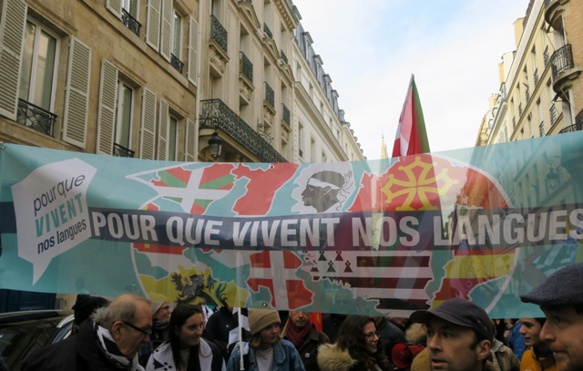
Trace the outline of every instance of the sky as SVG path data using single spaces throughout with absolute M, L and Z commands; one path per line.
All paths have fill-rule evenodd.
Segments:
M 499 91 L 500 85 L 498 66 L 503 54 L 515 50 L 514 22 L 525 15 L 529 0 L 293 0 L 299 11 L 303 28 L 312 35 L 314 51 L 322 57 L 324 71 L 332 78 L 332 86 L 339 94 L 339 107 L 345 111 L 345 118 L 351 125 L 366 157 L 370 160 L 380 158 L 382 133 L 391 156 L 399 118 L 412 74 L 414 75 L 423 111 L 431 153 L 475 146 L 481 121 L 488 109 L 488 98 Z

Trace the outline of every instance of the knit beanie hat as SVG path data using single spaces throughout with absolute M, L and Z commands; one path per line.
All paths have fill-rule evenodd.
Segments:
M 108 300 L 102 297 L 83 294 L 78 294 L 75 303 L 72 308 L 74 311 L 74 322 L 79 325 L 80 324 L 87 319 L 94 313 L 96 309 L 107 306 L 110 302 Z
M 150 307 L 152 311 L 152 314 L 155 315 L 163 306 L 163 305 L 168 302 L 160 301 L 151 301 L 150 303 Z
M 251 335 L 255 335 L 267 327 L 275 323 L 281 323 L 278 311 L 277 310 L 271 309 L 250 309 L 248 318 Z

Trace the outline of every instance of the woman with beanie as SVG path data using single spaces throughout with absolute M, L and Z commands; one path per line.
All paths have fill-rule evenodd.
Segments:
M 148 361 L 146 368 L 147 371 L 161 370 L 166 370 L 170 369 L 180 371 L 225 371 L 225 364 L 220 349 L 214 343 L 205 341 L 202 337 L 205 324 L 205 319 L 202 308 L 188 304 L 179 304 L 171 314 L 168 328 L 169 332 L 169 340 L 164 342 L 153 352 Z
M 383 349 L 382 343 L 379 338 L 374 319 L 372 317 L 356 315 L 350 315 L 343 322 L 338 333 L 336 343 L 332 344 L 325 344 L 319 347 L 318 352 L 318 364 L 321 371 L 383 371 L 392 369 L 387 356 Z
M 292 343 L 286 340 L 281 339 L 279 331 L 281 321 L 277 311 L 270 309 L 250 309 L 248 318 L 251 335 L 248 348 L 243 347 L 244 361 L 245 370 L 250 371 L 269 371 L 273 370 L 282 371 L 305 371 L 304 367 L 298 352 Z M 227 367 L 228 371 L 240 371 L 241 350 L 237 344 L 230 356 Z

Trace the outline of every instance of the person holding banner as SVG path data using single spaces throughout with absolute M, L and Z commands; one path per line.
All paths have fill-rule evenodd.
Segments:
M 146 371 L 166 370 L 171 369 L 181 371 L 226 371 L 225 363 L 221 351 L 217 345 L 202 338 L 203 331 L 206 323 L 204 314 L 201 307 L 182 303 L 177 305 L 170 317 L 169 326 L 169 339 L 156 348 L 150 357 L 146 366 Z
M 542 341 L 547 342 L 553 354 L 558 370 L 563 371 L 583 370 L 583 263 L 576 263 L 556 271 L 547 278 L 545 282 L 527 294 L 520 297 L 523 302 L 536 304 L 540 306 L 546 317 L 544 324 L 539 335 Z
M 281 321 L 277 310 L 269 309 L 249 309 L 249 313 L 248 317 L 251 336 L 248 347 L 244 346 L 241 350 L 240 344 L 237 344 L 230 355 L 227 367 L 227 371 L 238 371 L 242 370 L 253 371 L 269 371 L 273 370 L 284 371 L 306 371 L 298 352 L 292 343 L 286 340 L 281 339 L 279 331 Z
M 143 367 L 138 364 L 138 352 L 141 346 L 149 341 L 149 336 L 152 325 L 152 314 L 149 302 L 145 299 L 134 294 L 124 294 L 111 301 L 108 306 L 97 309 L 89 321 L 83 321 L 78 333 L 60 342 L 40 349 L 28 357 L 22 366 L 22 371 L 103 371 L 107 370 L 144 371 Z
M 374 319 L 368 316 L 354 315 L 349 315 L 343 322 L 339 330 L 337 340 L 334 344 L 323 344 L 318 349 L 318 365 L 321 371 L 379 371 L 392 370 L 392 366 L 389 361 L 387 356 L 384 351 Z

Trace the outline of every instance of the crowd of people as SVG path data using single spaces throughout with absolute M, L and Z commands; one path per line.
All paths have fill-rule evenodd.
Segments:
M 448 299 L 433 309 L 416 311 L 408 318 L 373 317 L 362 315 L 331 315 L 323 320 L 333 331 L 320 330 L 312 321 L 309 313 L 298 311 L 285 313 L 272 309 L 245 309 L 225 307 L 209 314 L 200 306 L 182 303 L 172 307 L 171 303 L 163 301 L 150 301 L 133 294 L 123 294 L 110 302 L 102 298 L 79 295 L 75 308 L 75 333 L 65 340 L 39 350 L 26 358 L 22 371 L 72 371 L 79 370 L 176 371 L 267 371 L 376 371 L 399 370 L 488 371 L 492 370 L 567 371 L 583 370 L 583 262 L 556 271 L 541 285 L 520 298 L 524 302 L 539 306 L 545 316 L 501 321 L 491 320 L 485 310 L 472 302 L 458 298 Z M 245 311 L 249 329 L 237 333 L 240 339 L 233 341 L 233 332 L 239 325 L 236 310 Z

